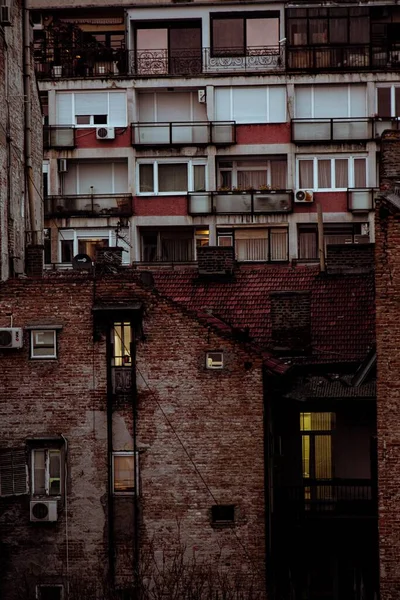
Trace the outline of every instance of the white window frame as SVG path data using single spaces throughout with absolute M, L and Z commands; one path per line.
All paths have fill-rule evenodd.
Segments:
M 114 93 L 106 90 L 100 90 L 88 90 L 84 92 L 68 92 L 72 95 L 71 112 L 71 124 L 77 129 L 91 128 L 98 127 L 117 127 L 113 123 L 112 119 L 112 115 L 110 113 L 110 94 Z M 75 100 L 77 94 L 89 94 L 92 93 L 107 93 L 107 124 L 94 124 L 93 121 L 95 115 L 90 115 L 90 124 L 77 124 L 77 116 L 75 110 Z M 126 90 L 125 92 L 125 114 L 124 125 L 118 125 L 118 127 L 124 127 L 128 126 L 127 115 L 127 101 Z M 114 91 L 124 92 L 124 90 L 120 89 Z M 58 120 L 58 113 L 57 115 L 57 122 Z
M 129 181 L 129 175 L 127 162 L 121 161 L 104 161 L 105 166 L 111 164 L 111 192 L 102 193 L 105 195 L 110 194 L 128 194 L 128 186 L 125 192 L 116 192 L 115 189 L 116 185 L 115 168 L 115 164 L 122 164 L 126 165 L 128 174 L 127 178 Z M 76 185 L 77 195 L 80 195 L 82 193 L 87 194 L 87 192 L 81 192 L 80 187 L 80 168 L 89 165 L 87 164 L 98 165 L 102 162 L 96 163 L 92 161 L 88 161 L 85 166 L 82 162 L 78 162 L 75 164 L 76 170 Z
M 193 191 L 194 185 L 194 166 L 204 166 L 205 170 L 205 182 L 206 191 L 208 188 L 208 168 L 206 160 L 170 158 L 172 159 L 153 160 L 151 159 L 141 159 L 136 161 L 137 196 L 186 196 L 188 192 Z M 178 191 L 158 192 L 158 165 L 166 165 L 168 164 L 187 164 L 188 173 L 188 190 L 184 191 Z M 149 164 L 153 165 L 153 178 L 154 190 L 150 192 L 140 192 L 140 165 Z
M 210 351 L 206 352 L 206 368 L 209 370 L 220 370 L 224 369 L 225 364 L 224 363 L 224 352 L 222 351 Z M 216 355 L 214 354 L 219 354 L 221 358 L 220 361 L 217 361 L 217 364 L 213 364 L 213 360 L 211 359 L 210 355 Z
M 158 116 L 159 110 L 159 94 L 162 92 L 147 92 L 143 90 L 143 94 L 149 95 L 153 96 L 152 101 L 154 116 L 154 121 L 150 121 L 149 123 L 165 123 L 165 120 L 160 120 Z M 186 122 L 190 125 L 190 123 L 197 122 L 194 118 L 194 106 L 198 92 L 188 91 L 190 92 L 185 92 L 190 95 L 189 110 L 190 108 L 190 120 Z M 148 121 L 143 121 L 139 111 L 139 122 L 145 123 Z M 169 92 L 172 101 L 174 92 Z M 186 91 L 178 89 L 177 91 L 181 93 Z M 139 101 L 138 99 L 138 107 L 139 105 Z M 205 122 L 207 119 L 205 116 Z
M 43 497 L 56 499 L 62 497 L 63 491 L 63 454 L 60 447 L 43 446 L 35 448 L 37 447 L 31 449 L 31 497 L 41 498 Z M 56 451 L 59 453 L 60 467 L 60 494 L 50 495 L 50 451 Z M 45 494 L 35 492 L 35 452 L 45 452 Z
M 322 192 L 332 191 L 339 192 L 346 191 L 350 188 L 354 188 L 354 159 L 364 159 L 366 162 L 366 183 L 365 187 L 367 188 L 369 183 L 368 176 L 368 157 L 364 155 L 338 155 L 326 155 L 310 156 L 304 155 L 296 156 L 296 188 L 300 190 L 300 170 L 299 168 L 301 160 L 313 161 L 313 184 L 312 191 L 324 191 Z M 322 188 L 318 187 L 318 160 L 331 160 L 331 188 Z M 335 188 L 335 160 L 345 160 L 348 159 L 348 183 L 347 187 L 341 188 Z
M 225 172 L 231 172 L 232 189 L 238 186 L 238 172 L 243 171 L 266 171 L 266 186 L 271 186 L 271 160 L 267 159 L 265 161 L 265 167 L 261 166 L 255 167 L 257 166 L 242 167 L 238 167 L 238 162 L 243 162 L 248 159 L 243 159 L 239 161 L 226 159 L 221 161 L 217 166 L 217 176 L 219 180 L 220 173 Z M 232 167 L 220 167 L 219 165 L 225 162 L 232 162 Z M 255 159 L 249 159 L 249 163 L 257 161 L 259 162 L 264 159 Z
M 111 489 L 111 493 L 115 496 L 139 496 L 139 467 L 138 463 L 139 459 L 139 454 L 140 453 L 136 452 L 136 458 L 134 451 L 112 451 L 112 468 Z M 126 456 L 133 457 L 134 476 L 134 480 L 135 488 L 133 492 L 123 491 L 115 491 L 115 456 Z
M 388 83 L 376 84 L 375 95 L 375 101 L 376 113 L 378 116 L 378 88 L 390 88 L 390 103 L 391 113 L 390 117 L 400 119 L 400 115 L 395 115 L 396 111 L 395 92 L 396 88 L 400 88 L 400 84 Z M 385 117 L 380 117 L 383 118 Z
M 60 596 L 61 600 L 64 600 L 64 588 L 63 584 L 38 584 L 40 585 L 36 585 L 36 598 L 37 600 L 41 600 L 41 591 L 40 593 L 41 588 L 61 588 L 61 592 Z
M 323 117 L 315 117 L 315 89 L 319 87 L 318 85 L 309 84 L 302 86 L 300 85 L 294 86 L 298 89 L 302 87 L 311 87 L 311 117 L 308 118 L 312 119 L 316 118 L 318 119 L 323 118 L 321 119 L 329 118 L 329 116 Z M 344 117 L 338 117 L 339 120 L 345 118 L 358 118 L 356 117 L 351 117 L 351 88 L 353 84 L 347 84 L 347 115 Z M 365 117 L 367 117 L 367 96 L 366 87 L 364 84 L 365 92 Z M 337 87 L 345 87 L 346 84 L 332 84 L 332 88 Z M 297 111 L 296 100 L 295 101 L 295 115 L 297 118 Z M 296 94 L 294 98 L 296 99 Z
M 95 229 L 58 229 L 58 263 L 64 265 L 70 265 L 72 264 L 67 262 L 61 263 L 62 253 L 62 241 L 73 241 L 73 256 L 78 255 L 78 246 L 79 240 L 96 238 L 100 239 L 108 240 L 109 246 L 115 245 L 115 238 L 114 236 L 115 228 L 106 228 L 103 230 L 93 228 Z M 122 254 L 122 260 L 123 264 L 130 264 L 130 254 L 123 251 Z M 123 228 L 122 232 L 122 236 L 126 236 L 128 239 L 128 249 L 130 249 L 129 244 L 130 237 L 129 228 Z M 121 246 L 125 249 L 125 245 Z M 127 261 L 123 259 L 127 257 Z
M 235 121 L 237 125 L 248 124 L 248 125 L 261 124 L 281 124 L 286 123 L 288 118 L 287 101 L 287 90 L 285 86 L 285 112 L 284 119 L 277 121 L 271 120 L 271 116 L 275 112 L 271 106 L 270 93 L 271 88 L 278 87 L 282 87 L 282 85 L 273 86 L 273 85 L 260 86 L 264 89 L 266 96 L 266 104 L 267 108 L 266 113 L 266 119 L 260 122 L 249 120 L 249 118 L 241 118 L 234 114 L 234 107 L 233 96 L 234 86 L 219 86 L 222 87 L 226 87 L 229 91 L 229 104 L 226 108 L 227 112 L 227 116 L 225 120 L 231 121 Z M 249 86 L 253 88 L 258 86 Z M 243 85 L 238 87 L 244 87 Z
M 57 358 L 57 329 L 47 328 L 38 326 L 36 329 L 32 329 L 30 333 L 30 358 L 34 360 L 42 360 L 53 359 Z M 40 346 L 40 342 L 34 339 L 39 334 L 44 334 L 53 333 L 53 352 L 46 355 L 35 355 L 34 351 L 36 346 Z

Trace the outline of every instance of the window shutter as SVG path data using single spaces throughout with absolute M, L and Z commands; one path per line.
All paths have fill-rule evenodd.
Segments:
M 123 127 L 127 126 L 127 111 L 126 92 L 109 92 L 109 125 L 116 127 Z
M 56 108 L 57 112 L 56 125 L 70 125 L 74 124 L 74 117 L 72 113 L 73 97 L 73 93 L 57 93 L 56 98 Z
M 27 480 L 27 473 L 25 451 L 16 449 L 0 450 L 0 496 L 22 495 L 28 493 Z
M 269 112 L 268 122 L 273 123 L 282 123 L 286 122 L 286 88 L 283 86 L 270 86 L 269 89 L 269 107 L 268 114 Z
M 215 117 L 217 121 L 232 120 L 233 116 L 231 109 L 231 99 L 232 89 L 228 87 L 220 87 L 215 89 Z
M 94 92 L 90 93 L 75 93 L 75 115 L 99 115 L 108 114 L 108 103 L 107 92 Z

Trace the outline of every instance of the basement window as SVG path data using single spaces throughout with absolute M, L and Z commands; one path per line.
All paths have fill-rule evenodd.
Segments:
M 37 600 L 64 600 L 64 592 L 63 585 L 38 585 L 36 588 L 36 596 Z
M 234 524 L 235 520 L 235 505 L 213 505 L 211 508 L 212 525 L 219 526 L 229 526 Z
M 207 352 L 206 355 L 206 368 L 209 369 L 223 369 L 224 367 L 224 358 L 222 350 L 217 352 Z

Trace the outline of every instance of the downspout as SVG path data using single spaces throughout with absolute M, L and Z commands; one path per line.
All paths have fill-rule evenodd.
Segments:
M 132 385 L 132 402 L 133 424 L 133 440 L 134 462 L 135 485 L 134 504 L 134 516 L 133 549 L 133 558 L 134 580 L 135 597 L 138 598 L 139 567 L 139 504 L 138 500 L 139 488 L 139 473 L 137 441 L 137 389 L 136 366 L 136 343 L 137 329 L 135 326 L 133 334 L 133 342 L 131 345 L 132 369 L 131 377 Z
M 112 467 L 113 435 L 113 429 L 112 420 L 113 414 L 112 405 L 113 401 L 112 384 L 112 369 L 111 365 L 112 355 L 111 332 L 111 322 L 107 321 L 106 353 L 107 373 L 107 444 L 108 466 L 108 548 L 109 574 L 111 582 L 115 583 L 115 570 L 114 553 L 115 549 L 114 536 L 114 499 L 112 491 L 112 478 L 113 474 Z
M 35 193 L 32 162 L 32 121 L 31 106 L 32 102 L 31 85 L 32 76 L 31 71 L 30 25 L 30 20 L 29 11 L 26 6 L 27 0 L 22 0 L 23 20 L 23 65 L 24 87 L 24 139 L 25 145 L 24 149 L 25 153 L 25 174 L 26 188 L 28 197 L 29 215 L 29 226 L 32 233 L 31 245 L 39 244 L 38 233 L 36 226 L 36 214 Z

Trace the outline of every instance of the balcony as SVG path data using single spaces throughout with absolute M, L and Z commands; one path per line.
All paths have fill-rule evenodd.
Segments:
M 373 119 L 367 117 L 363 118 L 354 118 L 326 118 L 304 119 L 292 119 L 291 123 L 292 141 L 297 144 L 306 143 L 340 143 L 347 142 L 351 143 L 366 142 L 374 138 L 373 131 Z
M 287 213 L 292 212 L 293 202 L 293 194 L 291 190 L 267 190 L 265 191 L 253 191 L 241 192 L 229 191 L 207 192 L 197 192 L 189 193 L 188 198 L 188 212 L 191 216 L 210 214 L 254 214 Z
M 234 121 L 221 122 L 182 122 L 148 123 L 136 123 L 132 124 L 132 146 L 160 146 L 183 145 L 192 145 L 196 146 L 213 144 L 218 145 L 236 144 L 236 129 Z
M 282 486 L 276 490 L 275 511 L 284 519 L 289 518 L 298 520 L 311 518 L 352 517 L 356 518 L 377 517 L 377 507 L 376 488 L 371 480 L 343 480 L 331 479 L 333 480 L 308 481 L 302 486 Z
M 76 147 L 75 132 L 75 128 L 72 126 L 44 126 L 43 131 L 43 147 L 45 151 L 52 148 L 57 149 L 73 149 Z
M 35 56 L 35 71 L 38 79 L 84 78 L 91 77 L 103 78 L 108 77 L 116 77 L 128 74 L 128 68 L 127 51 L 120 48 L 115 49 L 111 48 L 76 48 L 63 45 L 62 47 L 48 48 L 44 51 L 37 52 Z
M 332 45 L 308 46 L 289 46 L 287 49 L 287 67 L 288 71 L 301 71 L 305 70 L 320 71 L 359 71 L 374 70 L 387 71 L 400 70 L 400 45 L 377 45 L 373 44 L 355 45 Z
M 104 217 L 129 217 L 133 215 L 132 196 L 129 194 L 89 194 L 85 195 L 69 195 L 49 196 L 45 198 L 45 218 L 59 218 L 71 216 Z
M 374 210 L 374 206 L 375 198 L 379 190 L 376 188 L 350 188 L 347 190 L 348 206 L 348 210 L 351 212 L 368 212 Z
M 374 135 L 375 139 L 380 138 L 385 130 L 394 130 L 396 131 L 400 129 L 399 125 L 400 125 L 400 117 L 375 117 L 374 126 Z

